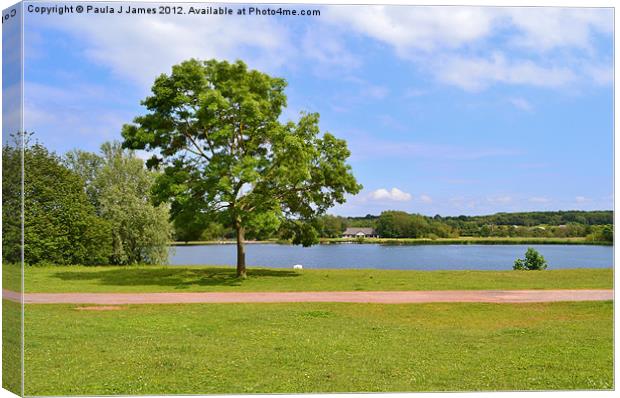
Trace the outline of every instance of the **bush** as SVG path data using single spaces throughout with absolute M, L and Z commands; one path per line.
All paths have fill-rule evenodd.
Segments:
M 592 232 L 586 236 L 586 240 L 590 242 L 602 242 L 613 243 L 614 238 L 613 233 L 613 225 L 601 225 L 592 227 Z
M 528 248 L 525 254 L 525 259 L 516 259 L 514 263 L 513 270 L 543 270 L 547 268 L 547 263 L 545 259 L 539 252 L 532 248 Z

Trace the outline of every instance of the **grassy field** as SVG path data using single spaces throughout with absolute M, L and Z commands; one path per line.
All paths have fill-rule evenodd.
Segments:
M 340 243 L 349 243 L 353 242 L 357 243 L 374 244 L 414 245 L 445 244 L 564 244 L 587 245 L 612 245 L 612 242 L 595 242 L 589 241 L 582 237 L 551 238 L 545 237 L 460 237 L 456 238 L 439 238 L 435 239 L 425 238 L 365 238 L 361 240 L 346 238 L 320 238 L 321 244 Z M 177 242 L 170 242 L 174 246 L 197 245 L 228 244 L 237 244 L 232 240 L 226 240 L 224 241 L 199 241 Z M 250 244 L 291 244 L 287 241 L 269 240 L 265 241 L 252 241 L 246 243 Z
M 247 280 L 238 280 L 232 267 L 210 267 L 190 266 L 186 267 L 136 266 L 119 267 L 49 266 L 45 267 L 26 267 L 25 284 L 26 292 L 157 292 L 246 291 L 340 291 L 401 290 L 439 290 L 512 289 L 613 288 L 613 269 L 577 269 L 534 271 L 423 271 L 369 270 L 311 270 L 295 271 L 288 269 L 249 268 Z M 19 274 L 14 266 L 3 266 L 4 287 L 16 289 L 19 285 Z
M 312 304 L 154 305 L 124 306 L 114 311 L 80 311 L 69 305 L 27 305 L 26 310 L 26 395 L 180 394 L 429 391 L 589 389 L 613 389 L 613 305 L 610 301 L 536 304 L 429 304 L 407 305 L 345 304 Z
M 6 300 L 2 300 L 2 332 L 3 336 L 2 343 L 2 387 L 19 395 L 21 388 L 21 304 Z

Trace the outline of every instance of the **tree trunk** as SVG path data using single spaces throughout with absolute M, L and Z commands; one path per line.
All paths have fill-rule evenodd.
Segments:
M 245 256 L 244 237 L 245 231 L 244 227 L 238 225 L 236 226 L 237 240 L 237 265 L 236 274 L 238 278 L 246 279 L 247 275 L 246 270 Z

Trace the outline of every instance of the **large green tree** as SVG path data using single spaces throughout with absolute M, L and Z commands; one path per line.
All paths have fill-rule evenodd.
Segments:
M 154 82 L 151 95 L 141 102 L 149 112 L 123 127 L 124 147 L 152 151 L 153 155 L 147 163 L 150 167 L 163 166 L 163 174 L 158 179 L 155 190 L 158 201 L 170 201 L 173 217 L 182 213 L 208 214 L 210 218 L 235 228 L 237 238 L 237 276 L 246 277 L 244 240 L 247 228 L 273 230 L 285 224 L 294 243 L 308 245 L 316 242 L 318 235 L 311 221 L 336 203 L 344 203 L 346 193 L 356 194 L 362 188 L 356 181 L 346 160 L 350 154 L 345 142 L 329 133 L 321 134 L 318 126 L 319 114 L 302 114 L 298 122 L 281 123 L 279 119 L 282 109 L 286 106 L 285 81 L 248 68 L 242 61 L 231 63 L 213 60 L 203 61 L 193 59 L 174 66 L 170 75 L 162 74 Z
M 159 264 L 167 262 L 168 248 L 172 230 L 169 220 L 169 211 L 166 204 L 154 205 L 151 200 L 151 191 L 157 174 L 146 169 L 143 160 L 139 158 L 131 151 L 124 150 L 119 143 L 108 143 L 101 145 L 101 155 L 77 150 L 68 153 L 65 157 L 65 163 L 73 170 L 80 175 L 85 182 L 85 190 L 101 218 L 105 219 L 111 226 L 112 247 L 110 261 L 116 264 Z
M 58 156 L 50 152 L 42 144 L 36 143 L 31 145 L 27 143 L 23 150 L 24 180 L 24 261 L 28 264 L 48 263 L 59 264 L 102 264 L 107 262 L 111 247 L 110 224 L 97 216 L 84 191 L 82 178 L 65 167 Z M 3 175 L 3 195 L 7 195 L 11 200 L 3 200 L 3 214 L 7 221 L 3 226 L 3 234 L 7 234 L 7 244 L 3 248 L 3 260 L 10 262 L 20 262 L 21 220 L 15 216 L 21 214 L 19 195 L 21 191 L 20 182 L 22 152 L 20 148 L 8 145 L 3 145 L 3 168 L 12 175 Z
M 22 160 L 21 137 L 13 136 L 4 139 L 2 150 L 2 256 L 3 262 L 13 262 L 17 263 L 21 261 L 22 237 Z

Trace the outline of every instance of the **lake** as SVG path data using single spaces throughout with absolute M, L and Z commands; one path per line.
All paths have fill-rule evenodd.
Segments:
M 550 269 L 577 268 L 611 268 L 613 264 L 613 246 L 577 245 L 391 245 L 369 244 L 340 244 L 318 245 L 306 248 L 300 246 L 273 244 L 246 244 L 246 262 L 249 267 L 256 266 L 282 268 L 290 268 L 295 264 L 301 264 L 307 269 L 356 268 L 430 270 L 511 270 L 516 258 L 523 258 L 528 247 L 536 248 L 546 259 Z M 218 245 L 184 246 L 170 247 L 170 265 L 236 265 L 236 246 L 228 243 Z

